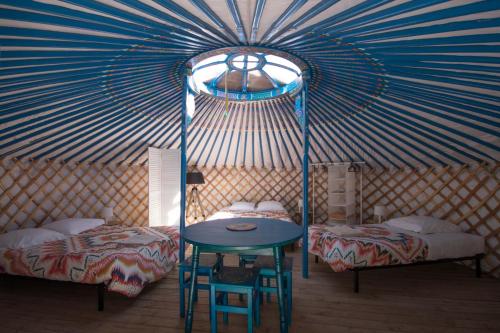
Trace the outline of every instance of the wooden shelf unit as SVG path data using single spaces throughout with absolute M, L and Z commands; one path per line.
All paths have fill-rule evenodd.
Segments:
M 348 166 L 344 165 L 332 165 L 328 167 L 328 221 L 340 223 L 355 224 L 356 222 L 356 173 L 348 171 Z

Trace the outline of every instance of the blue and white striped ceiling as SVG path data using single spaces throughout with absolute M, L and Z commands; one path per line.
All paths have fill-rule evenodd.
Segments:
M 311 161 L 366 161 L 376 167 L 412 167 L 499 160 L 500 94 L 500 1 L 441 1 L 231 0 L 133 0 L 69 1 L 49 0 L 29 1 L 0 1 L 0 157 L 58 159 L 85 162 L 145 163 L 148 146 L 175 148 L 179 147 L 180 127 L 181 83 L 179 74 L 184 63 L 195 55 L 222 47 L 251 45 L 283 50 L 304 60 L 311 68 L 309 109 L 311 122 Z M 284 96 L 265 101 L 229 102 L 229 113 L 225 109 L 225 100 L 200 94 L 196 100 L 197 112 L 188 132 L 188 156 L 190 164 L 213 166 L 301 167 L 301 136 L 291 97 Z

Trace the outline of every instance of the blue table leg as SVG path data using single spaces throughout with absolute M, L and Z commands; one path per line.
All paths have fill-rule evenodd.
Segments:
M 280 247 L 274 247 L 273 250 L 275 263 L 278 300 L 280 317 L 280 333 L 288 333 L 288 328 L 285 311 L 285 307 L 283 279 L 283 260 L 282 253 Z
M 190 285 L 188 303 L 188 308 L 187 315 L 185 319 L 185 333 L 191 333 L 192 328 L 193 316 L 193 305 L 195 296 L 197 275 L 199 261 L 200 251 L 199 247 L 194 245 L 193 247 L 192 264 L 190 280 Z

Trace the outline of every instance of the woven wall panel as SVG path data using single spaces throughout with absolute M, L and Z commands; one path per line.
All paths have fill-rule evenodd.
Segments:
M 432 168 L 416 170 L 398 170 L 394 171 L 374 170 L 365 173 L 366 184 L 364 194 L 365 207 L 364 212 L 364 218 L 369 219 L 373 216 L 373 207 L 378 204 L 386 206 L 389 213 L 388 218 L 407 215 L 429 215 L 445 219 L 458 225 L 468 232 L 481 235 L 485 238 L 487 251 L 487 255 L 484 262 L 484 268 L 494 276 L 500 276 L 500 169 L 498 164 L 491 166 L 481 165 Z
M 113 206 L 118 220 L 125 225 L 147 225 L 148 205 L 147 166 L 127 166 L 62 164 L 55 162 L 22 162 L 0 159 L 0 232 L 24 227 L 37 226 L 47 221 L 74 216 L 97 217 L 103 206 Z M 491 166 L 482 165 L 410 170 L 367 170 L 363 173 L 364 185 L 363 199 L 364 205 L 363 216 L 366 221 L 373 220 L 373 205 L 381 204 L 387 206 L 390 217 L 412 214 L 430 215 L 446 219 L 462 226 L 466 231 L 485 236 L 488 253 L 485 262 L 485 269 L 496 276 L 500 276 L 500 207 L 499 164 Z M 302 174 L 300 170 L 285 170 L 218 168 L 201 168 L 207 183 L 199 187 L 201 199 L 208 215 L 239 200 L 251 201 L 274 200 L 281 201 L 296 220 L 297 200 L 302 197 Z M 310 175 L 310 197 L 314 185 L 316 196 L 315 222 L 322 223 L 327 219 L 327 173 L 325 168 L 317 168 L 315 173 Z M 192 216 L 188 216 L 188 223 L 192 222 Z
M 133 166 L 127 166 L 62 164 L 58 162 L 19 162 L 5 159 L 0 161 L 0 233 L 6 231 L 23 227 L 34 227 L 57 219 L 69 217 L 98 217 L 104 206 L 114 206 L 114 212 L 116 219 L 125 225 L 148 225 L 148 180 L 147 167 Z
M 246 201 L 257 202 L 265 200 L 273 200 L 280 201 L 291 214 L 294 219 L 296 218 L 294 213 L 297 209 L 297 202 L 298 198 L 302 197 L 302 174 L 300 170 L 274 170 L 251 168 L 253 169 L 235 168 L 196 168 L 204 174 L 205 180 L 205 184 L 199 187 L 200 191 L 200 196 L 206 212 L 207 216 L 211 215 L 221 208 L 229 206 L 235 201 Z M 192 216 L 187 217 L 188 223 L 194 222 Z
M 388 218 L 412 214 L 433 216 L 445 219 L 459 225 L 465 230 L 485 237 L 488 254 L 485 259 L 484 268 L 493 275 L 500 276 L 500 219 L 499 164 L 492 166 L 479 165 L 473 166 L 462 166 L 413 170 L 408 169 L 396 170 L 372 170 L 366 169 L 363 173 L 363 221 L 373 222 L 373 209 L 375 205 L 386 205 L 388 212 Z M 234 201 L 244 200 L 249 201 L 274 200 L 281 201 L 296 220 L 297 200 L 302 197 L 302 174 L 300 170 L 286 171 L 259 169 L 224 169 L 201 169 L 206 178 L 206 184 L 200 187 L 202 200 L 209 215 L 221 208 L 228 206 Z M 319 166 L 310 177 L 310 198 L 314 187 L 316 207 L 314 214 L 315 223 L 324 223 L 327 218 L 327 169 Z M 360 197 L 358 190 L 357 200 L 359 204 Z

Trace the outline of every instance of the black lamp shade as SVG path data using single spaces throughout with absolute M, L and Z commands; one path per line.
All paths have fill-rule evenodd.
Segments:
M 188 172 L 187 174 L 186 183 L 191 185 L 200 184 L 204 184 L 204 178 L 202 173 L 200 172 Z

